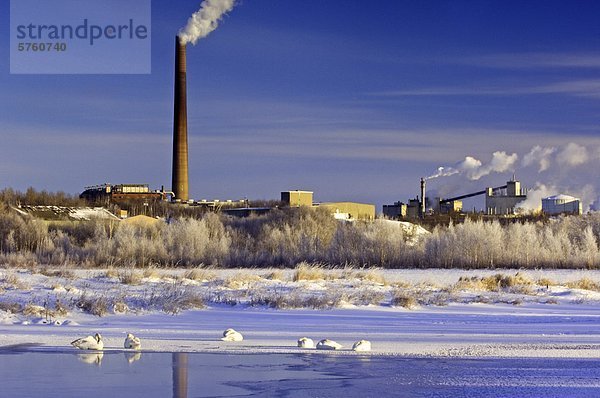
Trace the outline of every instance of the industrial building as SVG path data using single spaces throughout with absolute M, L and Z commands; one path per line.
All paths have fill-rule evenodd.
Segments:
M 287 191 L 281 192 L 281 202 L 290 207 L 313 206 L 313 191 L 292 190 L 294 191 Z
M 89 202 L 101 204 L 118 203 L 116 204 L 134 201 L 149 201 L 166 200 L 168 193 L 163 190 L 159 191 L 151 191 L 148 184 L 120 184 L 116 185 L 108 184 L 103 184 L 87 187 L 80 195 L 81 198 Z
M 284 206 L 289 207 L 297 207 L 304 206 L 314 208 L 320 207 L 328 209 L 336 219 L 345 220 L 374 220 L 376 214 L 374 205 L 354 202 L 333 202 L 313 203 L 313 191 L 292 190 L 281 192 L 281 201 Z
M 580 215 L 583 213 L 581 200 L 572 196 L 563 194 L 552 196 L 542 199 L 542 213 L 549 215 L 554 215 L 567 214 Z
M 517 205 L 527 199 L 527 191 L 521 188 L 521 183 L 514 178 L 504 186 L 495 188 L 487 187 L 485 193 L 485 204 L 486 214 L 491 215 L 508 215 L 515 214 Z
M 407 211 L 408 205 L 400 201 L 398 201 L 391 205 L 383 205 L 383 214 L 386 218 L 393 219 L 398 219 L 407 217 Z
M 421 218 L 426 214 L 422 212 L 422 205 L 423 201 L 418 197 L 414 199 L 410 199 L 408 204 L 407 205 L 407 209 L 406 213 L 408 218 L 412 219 Z
M 462 211 L 462 198 L 485 193 L 483 191 L 473 194 L 448 199 L 436 198 L 432 202 L 426 195 L 426 178 L 420 178 L 420 195 L 406 203 L 398 201 L 391 205 L 383 205 L 383 214 L 386 218 L 393 219 L 411 219 L 424 218 L 427 214 L 428 207 L 430 212 L 442 214 L 459 213 Z
M 314 204 L 314 207 L 319 207 L 328 209 L 336 219 L 345 220 L 354 220 L 371 221 L 375 219 L 375 206 L 376 205 L 352 202 L 327 202 L 323 203 L 318 203 Z
M 481 195 L 485 195 L 485 213 L 489 215 L 510 215 L 515 213 L 516 206 L 527 198 L 527 194 L 526 190 L 521 188 L 521 184 L 513 177 L 512 181 L 508 181 L 506 185 L 497 187 L 489 187 L 484 190 L 479 191 L 446 199 L 438 197 L 432 200 L 426 196 L 426 179 L 421 177 L 420 184 L 420 197 L 418 196 L 414 199 L 409 200 L 408 204 L 398 201 L 391 205 L 383 205 L 383 213 L 387 218 L 396 219 L 401 219 L 405 218 L 410 219 L 423 218 L 429 214 L 455 214 L 462 213 L 463 209 L 463 200 Z
M 444 199 L 437 197 L 433 202 L 432 207 L 433 211 L 442 214 L 461 213 L 463 208 L 463 204 L 462 200 L 454 198 L 450 199 Z

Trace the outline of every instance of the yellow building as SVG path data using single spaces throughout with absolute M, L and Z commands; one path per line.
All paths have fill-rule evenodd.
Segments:
M 341 219 L 374 220 L 375 218 L 375 205 L 351 202 L 329 202 L 325 203 L 321 203 L 314 205 L 316 206 L 326 208 L 330 210 L 334 217 Z
M 287 191 L 281 192 L 281 201 L 290 206 L 291 207 L 309 206 L 309 207 L 313 205 L 313 191 L 307 191 L 295 190 L 293 191 Z
M 308 191 L 294 190 L 281 192 L 281 201 L 285 204 L 291 207 L 297 207 L 304 206 L 316 208 L 316 207 L 320 207 L 328 209 L 336 219 L 351 220 L 355 219 L 362 220 L 375 220 L 375 206 L 371 204 L 367 204 L 351 202 L 335 202 L 313 203 L 313 191 Z

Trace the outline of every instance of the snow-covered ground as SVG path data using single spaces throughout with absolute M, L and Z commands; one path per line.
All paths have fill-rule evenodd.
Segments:
M 141 337 L 143 350 L 157 351 L 278 353 L 291 352 L 313 352 L 317 355 L 355 355 L 350 349 L 355 341 L 366 339 L 372 342 L 374 355 L 435 356 L 594 358 L 600 357 L 600 294 L 596 290 L 600 275 L 598 271 L 434 270 L 360 271 L 354 270 L 318 271 L 315 279 L 293 281 L 296 271 L 254 270 L 214 270 L 193 275 L 184 270 L 157 270 L 145 271 L 83 270 L 44 270 L 43 274 L 25 270 L 1 270 L 0 278 L 0 346 L 36 345 L 31 349 L 57 351 L 72 350 L 68 342 L 99 331 L 104 338 L 106 351 L 121 349 L 127 331 Z M 306 336 L 316 341 L 326 338 L 333 339 L 345 347 L 340 351 L 324 353 L 296 348 L 296 339 Z M 483 288 L 479 281 L 494 275 L 514 276 L 518 271 L 522 285 Z M 244 335 L 243 342 L 220 342 L 223 330 L 232 327 Z M 415 298 L 411 305 L 402 306 L 398 296 Z M 96 310 L 104 316 L 91 315 Z M 572 284 L 583 279 L 585 284 Z

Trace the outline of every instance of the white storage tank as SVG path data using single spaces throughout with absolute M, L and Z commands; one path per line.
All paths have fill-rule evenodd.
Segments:
M 572 196 L 563 194 L 552 196 L 542 199 L 542 211 L 546 214 L 550 215 L 569 214 L 574 214 L 578 215 L 582 214 L 582 204 L 580 199 Z

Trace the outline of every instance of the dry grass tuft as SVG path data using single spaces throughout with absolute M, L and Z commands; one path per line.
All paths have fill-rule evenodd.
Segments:
M 3 279 L 4 283 L 10 286 L 13 286 L 19 283 L 20 281 L 19 277 L 16 274 L 12 273 L 7 273 L 4 277 Z
M 412 286 L 410 283 L 403 281 L 395 281 L 390 285 L 394 288 L 397 288 L 406 289 L 411 287 Z
M 24 316 L 37 317 L 44 317 L 47 313 L 47 309 L 44 307 L 37 305 L 31 304 L 31 303 L 26 305 L 22 312 Z
M 479 277 L 475 276 L 471 277 L 460 277 L 457 283 L 451 287 L 453 291 L 468 290 L 488 291 L 497 292 L 503 291 L 521 294 L 532 294 L 533 281 L 522 274 L 517 273 L 514 275 L 510 275 L 498 274 L 486 277 Z
M 108 314 L 109 310 L 111 306 L 111 302 L 108 298 L 104 296 L 98 297 L 89 297 L 84 293 L 76 300 L 75 304 L 78 308 L 87 313 L 100 317 Z
M 446 306 L 453 301 L 452 295 L 447 292 L 438 292 L 440 293 L 435 293 L 424 297 L 418 300 L 419 303 L 423 305 Z
M 543 301 L 540 301 L 540 303 L 547 304 L 559 304 L 559 301 L 555 298 L 549 298 Z
M 10 312 L 10 313 L 14 314 L 19 313 L 23 311 L 23 308 L 21 304 L 16 302 L 8 302 L 0 301 L 0 311 Z
M 69 308 L 59 300 L 57 299 L 54 306 L 54 315 L 52 316 L 64 316 L 68 315 L 69 311 Z
M 76 276 L 74 271 L 66 268 L 54 269 L 47 268 L 43 268 L 38 271 L 39 274 L 49 277 L 57 277 L 69 279 L 74 279 Z
M 143 273 L 139 271 L 132 269 L 127 270 L 123 270 L 118 273 L 118 277 L 119 281 L 123 284 L 132 285 L 139 285 L 142 281 L 143 277 Z
M 334 291 L 321 292 L 318 294 L 306 294 L 306 290 L 302 288 L 295 288 L 291 290 L 269 289 L 256 289 L 249 293 L 250 298 L 249 303 L 253 306 L 265 306 L 277 309 L 305 308 L 318 309 L 329 309 L 337 307 L 344 301 L 349 302 L 348 298 L 344 295 Z
M 118 301 L 114 303 L 113 308 L 113 312 L 115 313 L 119 313 L 123 314 L 129 312 L 129 308 L 125 302 L 121 301 Z
M 143 278 L 151 278 L 155 279 L 160 278 L 160 273 L 157 268 L 154 267 L 144 268 L 142 275 L 143 275 Z
M 325 274 L 323 267 L 316 265 L 309 265 L 308 263 L 302 262 L 296 266 L 295 272 L 292 280 L 296 282 L 301 281 L 309 281 L 322 280 L 326 279 Z
M 278 269 L 276 269 L 271 271 L 264 275 L 264 278 L 269 280 L 284 281 L 285 279 L 285 275 L 283 271 Z
M 418 302 L 416 298 L 412 295 L 403 290 L 397 290 L 392 293 L 391 305 L 396 306 L 400 306 L 408 309 L 412 309 L 418 306 Z
M 179 282 L 175 282 L 163 286 L 158 290 L 152 293 L 150 300 L 148 304 L 152 307 L 157 308 L 168 314 L 175 315 L 184 310 L 195 308 L 202 308 L 205 306 L 203 297 L 191 288 Z
M 546 278 L 541 278 L 536 281 L 537 286 L 538 285 L 541 286 L 545 286 L 547 287 L 552 286 L 556 286 L 557 284 L 556 282 L 550 279 Z
M 202 268 L 195 268 L 185 272 L 184 277 L 187 279 L 201 282 L 214 280 L 216 278 L 216 274 L 212 271 Z
M 25 268 L 31 270 L 35 269 L 37 267 L 38 263 L 36 256 L 32 253 L 28 252 L 19 252 L 15 253 L 10 253 L 5 256 L 5 260 L 8 266 L 12 268 Z
M 31 290 L 31 286 L 27 283 L 21 280 L 19 276 L 14 273 L 7 273 L 3 279 L 5 289 L 6 288 L 16 290 Z
M 119 276 L 119 271 L 114 268 L 108 268 L 104 273 L 104 277 L 109 278 L 118 278 Z
M 568 282 L 566 284 L 567 287 L 574 289 L 579 289 L 593 291 L 600 291 L 600 284 L 599 284 L 589 278 L 585 277 L 576 281 Z
M 474 290 L 481 291 L 490 291 L 489 287 L 484 283 L 482 278 L 476 276 L 472 277 L 461 276 L 459 279 L 451 288 L 452 291 Z
M 247 272 L 238 272 L 228 277 L 223 281 L 222 286 L 226 288 L 235 289 L 246 288 L 253 283 L 257 282 L 261 280 L 260 276 Z
M 56 300 L 52 309 L 45 301 L 44 306 L 37 305 L 30 303 L 25 306 L 21 311 L 23 315 L 31 317 L 35 317 L 40 318 L 44 317 L 48 319 L 56 318 L 58 316 L 65 316 L 68 314 L 69 310 L 60 300 Z
M 358 289 L 358 291 L 354 292 L 347 297 L 346 301 L 354 305 L 380 305 L 385 298 L 385 294 L 381 291 L 370 289 Z
M 382 274 L 380 270 L 376 269 L 363 269 L 359 270 L 350 270 L 345 273 L 345 278 L 355 278 L 360 280 L 374 283 L 382 285 L 387 285 L 387 282 L 385 278 Z

